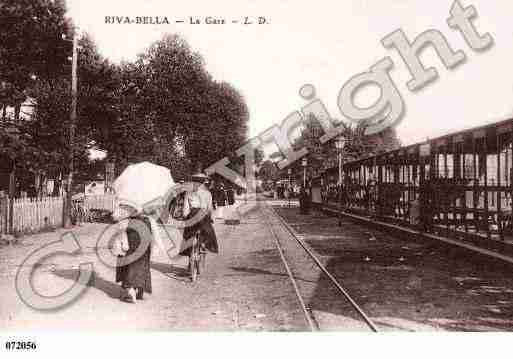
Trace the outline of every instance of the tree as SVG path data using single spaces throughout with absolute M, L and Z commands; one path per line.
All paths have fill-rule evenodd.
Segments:
M 168 143 L 175 141 L 179 142 L 184 153 L 194 168 L 192 170 L 202 169 L 238 148 L 246 139 L 248 112 L 244 99 L 233 87 L 226 83 L 214 81 L 205 69 L 202 57 L 197 53 L 193 52 L 185 40 L 176 35 L 168 35 L 151 46 L 141 60 L 146 66 L 145 72 L 150 79 L 142 91 L 146 100 L 145 110 L 153 116 L 154 123 L 160 134 L 165 136 Z
M 3 0 L 0 9 L 0 82 L 2 89 L 1 99 L 4 114 L 6 106 L 15 106 L 15 119 L 18 120 L 21 103 L 25 102 L 26 96 L 25 91 L 32 86 L 36 78 L 50 79 L 62 73 L 68 57 L 71 53 L 71 45 L 61 37 L 70 34 L 70 24 L 65 18 L 66 7 L 63 0 L 48 1 L 44 0 Z
M 79 39 L 80 51 L 78 55 L 78 116 L 73 146 L 74 162 L 79 172 L 88 167 L 88 150 L 104 140 L 105 126 L 115 118 L 116 111 L 113 107 L 114 99 L 114 92 L 117 87 L 116 69 L 101 57 L 89 36 L 85 34 Z M 30 96 L 34 110 L 29 121 L 20 124 L 18 128 L 29 137 L 31 146 L 38 149 L 47 159 L 39 164 L 39 168 L 43 169 L 55 176 L 65 171 L 69 164 L 69 159 L 67 155 L 71 150 L 69 134 L 70 122 L 69 116 L 71 101 L 71 86 L 70 82 L 71 70 L 70 64 L 65 64 L 65 74 L 57 74 L 52 78 L 37 80 L 32 88 L 26 91 Z M 33 170 L 22 161 L 26 170 Z
M 64 17 L 65 9 L 63 0 L 5 0 L 0 8 L 0 104 L 2 120 L 7 120 L 6 106 L 16 107 L 16 114 L 5 129 L 0 128 L 0 143 L 4 144 L 2 152 L 6 157 L 17 161 L 20 170 L 28 172 L 42 169 L 56 173 L 65 171 L 69 161 L 63 154 L 73 149 L 78 172 L 89 171 L 88 150 L 94 148 L 106 150 L 110 161 L 114 160 L 119 170 L 129 163 L 146 160 L 170 167 L 175 177 L 183 177 L 200 167 L 205 167 L 236 150 L 247 138 L 248 111 L 244 99 L 237 90 L 227 83 L 214 81 L 205 68 L 203 58 L 191 49 L 184 39 L 176 35 L 168 35 L 153 44 L 133 62 L 116 65 L 110 63 L 100 55 L 92 38 L 85 33 L 79 40 L 80 49 L 78 57 L 78 116 L 74 143 L 69 144 L 69 128 L 71 63 L 67 60 L 71 53 L 71 23 Z M 20 105 L 29 99 L 33 108 L 30 120 L 20 121 Z
M 233 87 L 226 83 L 214 81 L 205 69 L 203 58 L 191 49 L 185 40 L 176 35 L 168 35 L 152 44 L 146 52 L 140 55 L 136 62 L 123 64 L 120 68 L 120 87 L 117 95 L 121 100 L 117 106 L 119 117 L 108 125 L 109 141 L 101 141 L 110 154 L 117 157 L 120 164 L 135 160 L 149 160 L 170 167 L 174 176 L 181 177 L 205 167 L 236 150 L 246 140 L 247 132 L 248 111 L 244 99 Z
M 340 135 L 345 139 L 345 145 L 343 151 L 343 162 L 351 161 L 393 150 L 399 148 L 401 144 L 394 128 L 389 128 L 379 133 L 370 136 L 364 135 L 366 128 L 364 124 L 347 124 L 343 122 L 337 125 L 345 127 Z M 337 150 L 335 146 L 335 138 L 322 145 L 319 139 L 324 133 L 319 123 L 311 114 L 303 126 L 298 138 L 294 141 L 293 146 L 296 149 L 305 147 L 308 151 L 307 159 L 308 161 L 308 169 L 314 176 L 323 170 L 337 166 Z M 295 169 L 295 173 L 300 172 L 299 167 L 296 163 Z
M 79 40 L 78 71 L 78 112 L 77 135 L 87 138 L 87 143 L 91 146 L 103 147 L 112 141 L 112 134 L 110 131 L 113 124 L 119 116 L 120 109 L 117 105 L 119 104 L 119 96 L 118 91 L 121 85 L 119 72 L 119 68 L 102 57 L 92 39 L 88 34 L 84 34 Z
M 247 107 L 243 98 L 233 87 L 226 83 L 213 83 L 208 93 L 200 102 L 200 106 L 203 108 L 204 114 L 196 116 L 195 121 L 187 122 L 184 127 L 185 132 L 187 136 L 185 139 L 185 149 L 192 161 L 205 167 L 233 152 L 243 145 L 247 137 L 247 124 L 249 116 Z
M 70 35 L 70 27 L 68 20 L 64 16 L 66 10 L 63 0 L 57 0 L 52 2 L 43 0 L 3 0 L 0 9 L 0 102 L 2 125 L 0 129 L 0 141 L 3 145 L 0 154 L 4 163 L 8 162 L 12 180 L 16 166 L 20 182 L 31 176 L 29 171 L 39 170 L 43 164 L 53 160 L 53 155 L 41 149 L 35 142 L 27 122 L 22 121 L 21 114 L 21 105 L 28 100 L 35 87 L 42 81 L 50 81 L 58 77 L 64 72 L 67 58 L 71 52 L 71 44 L 63 38 Z M 7 116 L 7 107 L 14 108 L 14 116 Z M 2 185 L 6 187 L 6 181 L 2 178 Z M 30 106 L 35 106 L 34 101 Z

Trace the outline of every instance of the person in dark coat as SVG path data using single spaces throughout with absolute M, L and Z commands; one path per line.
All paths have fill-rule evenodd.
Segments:
M 425 182 L 421 184 L 419 192 L 419 220 L 420 222 L 419 227 L 425 232 L 431 232 L 433 228 L 434 205 L 433 201 L 434 197 L 434 192 L 432 183 L 430 180 L 426 180 Z
M 27 197 L 30 198 L 36 198 L 37 196 L 37 191 L 35 185 L 31 184 L 27 192 Z
M 224 208 L 227 204 L 227 195 L 224 187 L 223 184 L 220 184 L 215 193 L 214 200 L 216 202 L 217 206 L 217 218 L 224 218 L 224 216 L 223 212 Z
M 306 188 L 303 186 L 301 188 L 299 200 L 300 202 L 300 213 L 303 214 L 309 214 L 310 208 L 310 195 Z
M 152 236 L 150 222 L 147 217 L 131 217 L 126 230 L 126 234 L 128 245 L 128 249 L 124 256 L 118 256 L 118 261 L 116 269 L 116 282 L 121 282 L 122 286 L 128 293 L 121 299 L 135 304 L 136 299 L 142 300 L 144 292 L 151 294 L 152 290 L 150 267 L 151 246 Z
M 227 195 L 228 205 L 233 205 L 235 202 L 235 193 L 233 188 L 231 187 L 229 187 L 227 191 Z
M 306 214 L 309 214 L 310 212 L 312 200 L 312 192 L 311 187 L 307 187 L 306 190 L 306 197 L 305 204 Z

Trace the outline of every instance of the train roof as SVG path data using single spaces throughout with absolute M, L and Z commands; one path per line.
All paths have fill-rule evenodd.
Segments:
M 453 140 L 453 142 L 460 142 L 464 139 L 465 135 L 473 135 L 474 138 L 479 138 L 486 137 L 489 131 L 495 130 L 496 133 L 500 133 L 513 132 L 513 118 L 477 126 L 446 134 L 424 141 L 401 147 L 397 149 L 370 156 L 364 157 L 359 159 L 346 162 L 343 164 L 352 164 L 360 162 L 364 162 L 374 158 L 379 158 L 394 155 L 398 153 L 410 153 L 418 149 L 422 146 L 428 146 L 435 145 L 439 143 L 446 143 L 448 139 L 457 139 L 458 141 Z M 338 169 L 338 166 L 332 166 L 321 172 L 321 174 L 312 179 L 319 178 L 327 172 L 331 170 Z

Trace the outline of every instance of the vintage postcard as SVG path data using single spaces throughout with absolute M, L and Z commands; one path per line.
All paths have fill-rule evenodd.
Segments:
M 508 332 L 513 330 L 513 82 L 512 4 L 507 1 L 463 0 L 414 1 L 410 0 L 271 1 L 77 0 L 0 0 L 0 344 L 2 353 L 54 353 L 57 337 L 63 352 L 87 340 L 83 353 L 100 353 L 108 346 L 114 355 L 148 355 L 143 343 L 156 343 L 186 335 L 179 355 L 211 355 L 209 347 L 232 347 L 239 355 L 290 355 L 259 342 L 254 333 L 264 332 L 270 342 L 282 335 L 297 356 L 333 355 L 342 341 L 370 350 L 369 356 L 382 355 L 379 337 L 372 334 L 415 332 L 409 353 L 431 340 L 444 340 L 446 332 Z M 383 348 L 392 352 L 404 345 L 387 336 Z M 114 347 L 108 345 L 109 335 L 124 334 Z M 195 344 L 204 333 L 214 335 L 202 345 Z M 472 339 L 459 344 L 474 354 Z M 150 330 L 155 336 L 139 340 Z

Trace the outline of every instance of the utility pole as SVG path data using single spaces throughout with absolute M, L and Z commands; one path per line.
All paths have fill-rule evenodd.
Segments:
M 288 182 L 289 191 L 288 205 L 289 209 L 291 206 L 291 193 L 292 185 L 291 178 L 292 170 L 290 167 L 288 170 L 288 177 L 289 175 Z
M 341 186 L 342 186 L 342 152 L 340 149 L 338 152 L 338 185 Z
M 69 130 L 69 167 L 66 191 L 66 196 L 64 204 L 64 213 L 63 224 L 65 228 L 71 228 L 71 212 L 72 190 L 74 166 L 74 147 L 75 131 L 77 116 L 77 77 L 78 55 L 78 43 L 76 27 L 73 32 L 73 44 L 72 67 L 72 83 L 71 85 L 72 97 Z
M 9 191 L 8 195 L 9 203 L 9 215 L 8 220 L 7 233 L 13 233 L 14 211 L 14 202 L 16 191 L 16 175 L 15 177 L 16 169 L 16 161 L 15 158 L 12 162 L 12 166 L 11 171 L 9 177 Z
M 306 158 L 305 156 L 302 160 L 301 164 L 302 164 L 304 170 L 303 171 L 303 186 L 305 190 L 306 188 L 306 168 L 308 163 Z
M 339 220 L 338 225 L 341 226 L 342 224 L 341 214 L 343 209 L 342 202 L 342 192 L 343 188 L 342 183 L 342 153 L 344 149 L 346 142 L 345 138 L 341 136 L 335 140 L 335 145 L 337 149 L 338 155 L 338 204 L 340 213 L 339 214 Z

